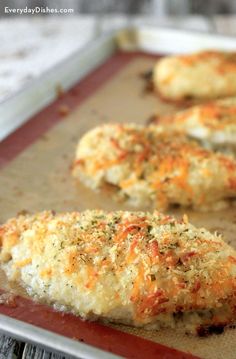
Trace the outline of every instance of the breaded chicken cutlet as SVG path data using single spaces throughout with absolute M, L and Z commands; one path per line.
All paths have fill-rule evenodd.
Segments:
M 157 117 L 153 116 L 151 124 L 158 124 L 169 126 L 173 129 L 185 132 L 188 135 L 198 140 L 202 141 L 205 145 L 215 149 L 221 149 L 236 150 L 236 97 L 227 99 L 215 101 L 200 105 L 191 107 L 185 110 L 174 113 L 176 114 Z
M 176 328 L 192 333 L 204 335 L 214 331 L 219 332 L 227 325 L 236 322 L 236 252 L 222 240 L 220 236 L 210 233 L 204 229 L 198 229 L 189 224 L 186 216 L 178 221 L 171 217 L 155 212 L 153 214 L 141 212 L 107 212 L 95 210 L 91 211 L 56 214 L 49 211 L 31 215 L 21 215 L 8 221 L 0 227 L 0 264 L 9 279 L 18 282 L 26 288 L 29 294 L 43 301 L 87 319 L 99 319 L 151 329 L 158 329 L 163 327 Z
M 165 57 L 158 61 L 153 70 L 153 80 L 154 86 L 158 93 L 165 99 L 173 101 L 182 101 L 188 99 L 198 99 L 202 100 L 209 99 L 214 99 L 222 97 L 227 97 L 236 95 L 236 52 L 208 51 L 202 51 L 193 54 L 170 56 Z
M 79 142 L 73 167 L 73 176 L 93 189 L 103 188 L 107 184 L 113 185 L 119 195 L 128 199 L 133 206 L 154 206 L 154 208 L 165 209 L 174 204 L 192 207 L 199 210 L 215 210 L 220 209 L 228 205 L 228 198 L 236 197 L 236 162 L 232 157 L 212 152 L 204 148 L 183 134 L 165 130 L 161 127 L 155 126 L 144 127 L 133 124 L 122 125 L 118 124 L 109 124 L 100 126 L 85 134 Z

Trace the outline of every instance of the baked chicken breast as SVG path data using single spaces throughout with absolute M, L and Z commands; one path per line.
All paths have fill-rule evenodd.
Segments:
M 168 116 L 157 117 L 152 119 L 152 124 L 161 124 L 171 126 L 172 129 L 183 131 L 188 135 L 201 141 L 206 145 L 215 148 L 236 149 L 236 97 L 220 100 L 196 106 L 191 107 L 187 109 Z
M 103 188 L 108 184 L 113 185 L 117 192 L 122 197 L 127 198 L 132 205 L 141 207 L 152 206 L 161 209 L 166 209 L 169 205 L 174 204 L 193 207 L 200 210 L 217 210 L 229 204 L 228 198 L 236 197 L 236 160 L 228 156 L 205 149 L 197 143 L 181 133 L 165 130 L 159 126 L 144 127 L 133 124 L 122 125 L 118 124 L 108 124 L 97 127 L 85 134 L 79 142 L 73 167 L 73 175 L 93 189 Z
M 107 212 L 94 210 L 90 211 L 57 214 L 48 211 L 33 215 L 21 215 L 10 220 L 0 227 L 0 263 L 8 278 L 18 282 L 25 287 L 30 295 L 51 304 L 55 304 L 56 308 L 72 312 L 86 319 L 99 319 L 153 329 L 164 327 L 177 328 L 202 335 L 215 331 L 220 333 L 226 325 L 236 322 L 236 252 L 217 235 L 213 235 L 204 229 L 198 229 L 189 224 L 186 216 L 179 221 L 156 212 L 152 214 L 141 212 Z
M 173 56 L 168 56 L 158 61 L 154 68 L 153 77 L 154 87 L 163 98 L 176 101 L 190 99 L 212 99 L 236 95 L 236 53 L 232 52 L 210 51 L 204 51 L 187 55 Z

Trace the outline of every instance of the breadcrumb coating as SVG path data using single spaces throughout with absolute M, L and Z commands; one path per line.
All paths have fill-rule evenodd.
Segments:
M 207 51 L 203 51 L 198 53 L 176 56 L 168 56 L 158 61 L 154 68 L 153 79 L 155 88 L 162 97 L 169 100 L 178 101 L 189 99 L 214 99 L 222 97 L 227 97 L 236 95 L 236 52 Z
M 205 149 L 197 143 L 181 133 L 170 131 L 158 126 L 143 127 L 133 124 L 106 124 L 93 129 L 84 135 L 79 141 L 73 168 L 73 176 L 80 180 L 93 189 L 103 188 L 107 183 L 113 185 L 119 195 L 128 199 L 133 206 L 150 206 L 164 210 L 174 203 L 185 206 L 191 206 L 198 210 L 219 209 L 228 205 L 227 199 L 236 197 L 236 161 L 231 157 Z
M 171 217 L 155 212 L 153 214 L 141 212 L 106 212 L 99 210 L 56 214 L 49 211 L 31 215 L 21 215 L 10 220 L 0 227 L 0 263 L 10 280 L 17 281 L 27 288 L 29 294 L 52 304 L 62 310 L 70 311 L 87 319 L 100 319 L 142 327 L 158 329 L 162 327 L 178 328 L 195 333 L 210 327 L 224 326 L 234 322 L 236 318 L 236 252 L 216 234 L 212 234 L 204 229 L 197 229 L 188 222 L 187 215 L 178 221 Z
M 236 97 L 215 101 L 191 107 L 185 110 L 176 113 L 172 115 L 168 115 L 159 117 L 157 116 L 152 118 L 152 124 L 164 125 L 169 127 L 172 129 L 182 131 L 195 139 L 203 141 L 205 145 L 214 148 L 236 149 Z

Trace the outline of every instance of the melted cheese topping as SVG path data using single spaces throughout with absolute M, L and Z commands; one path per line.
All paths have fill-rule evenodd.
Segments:
M 30 216 L 20 216 L 10 220 L 0 228 L 0 262 L 9 279 L 18 281 L 26 287 L 29 293 L 49 303 L 56 303 L 57 308 L 69 310 L 86 318 L 101 318 L 113 321 L 152 328 L 181 326 L 191 331 L 205 325 L 218 325 L 232 323 L 236 318 L 235 308 L 236 300 L 236 252 L 225 243 L 220 236 L 211 234 L 204 229 L 197 229 L 189 223 L 186 216 L 180 221 L 156 212 L 152 214 L 141 212 L 108 212 L 94 210 L 90 211 L 59 214 L 45 212 Z
M 172 56 L 166 57 L 158 61 L 154 69 L 153 81 L 156 89 L 164 98 L 172 100 L 181 100 L 190 98 L 211 99 L 236 95 L 236 53 L 213 51 L 204 51 L 198 53 L 180 56 Z
M 166 209 L 170 204 L 177 204 L 194 207 L 200 209 L 212 208 L 217 209 L 226 204 L 223 199 L 236 196 L 236 161 L 229 157 L 211 152 L 205 149 L 182 134 L 168 131 L 156 126 L 144 127 L 130 124 L 128 125 L 111 124 L 98 127 L 87 133 L 79 142 L 73 169 L 73 175 L 90 187 L 94 189 L 102 187 L 107 183 L 114 185 L 120 195 L 129 199 L 134 206 L 146 205 L 153 205 L 158 208 Z
M 224 146 L 236 146 L 236 98 L 229 98 L 229 99 L 212 102 L 209 103 L 191 107 L 183 111 L 178 112 L 174 115 L 164 116 L 155 120 L 156 123 L 171 126 L 172 129 L 183 131 L 192 137 L 197 139 L 206 141 L 209 145 Z

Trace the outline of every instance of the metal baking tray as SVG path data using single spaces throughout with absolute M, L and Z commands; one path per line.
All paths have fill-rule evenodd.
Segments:
M 11 141 L 11 149 L 14 153 L 24 150 L 24 130 L 29 134 L 29 143 L 33 143 L 35 138 L 32 132 L 32 122 L 41 122 L 40 126 L 44 126 L 44 118 L 42 114 L 46 113 L 43 109 L 52 103 L 57 103 L 61 95 L 76 85 L 79 92 L 81 83 L 82 98 L 83 96 L 83 83 L 97 67 L 111 65 L 110 59 L 121 50 L 123 54 L 131 53 L 134 59 L 136 53 L 145 57 L 145 53 L 155 55 L 171 53 L 184 53 L 206 48 L 232 50 L 236 50 L 236 40 L 232 37 L 228 37 L 194 32 L 190 32 L 164 28 L 143 27 L 124 29 L 103 36 L 87 45 L 84 49 L 79 51 L 65 61 L 46 73 L 39 79 L 34 80 L 26 87 L 9 99 L 0 104 L 0 133 L 3 140 L 0 146 L 0 164 L 4 165 L 10 158 L 15 157 L 9 151 L 9 145 Z M 18 338 L 35 343 L 78 358 L 114 358 L 118 356 L 101 350 L 78 341 L 73 340 L 38 327 L 15 319 L 7 315 L 0 314 L 0 330 Z M 162 346 L 152 342 L 148 334 L 142 332 L 141 336 L 148 340 L 145 347 L 151 347 L 149 358 L 197 358 L 189 354 L 178 352 L 165 352 Z M 136 357 L 134 353 L 140 350 L 139 358 L 143 355 L 140 348 L 134 348 L 125 357 Z M 54 120 L 47 114 L 48 121 L 44 128 L 49 128 Z M 13 182 L 17 177 L 17 172 L 12 172 Z M 131 334 L 139 336 L 140 334 L 134 330 Z M 129 330 L 125 328 L 120 328 L 124 333 Z M 138 341 L 135 339 L 132 343 L 134 347 Z M 234 229 L 230 228 L 229 233 L 233 233 Z M 125 340 L 132 339 L 124 336 Z M 25 125 L 17 130 L 22 124 Z M 166 344 L 164 338 L 162 343 Z M 90 90 L 88 88 L 87 97 Z M 36 132 L 40 130 L 36 127 Z M 111 351 L 117 354 L 115 350 Z
M 89 359 L 97 358 L 102 359 L 117 359 L 121 357 L 110 353 L 108 353 L 97 348 L 84 344 L 78 342 L 65 337 L 37 327 L 5 316 L 0 314 L 0 331 L 11 336 L 15 337 L 16 339 L 25 340 L 43 347 L 45 350 L 45 347 L 51 349 L 56 352 L 65 354 L 71 356 L 72 358 Z

